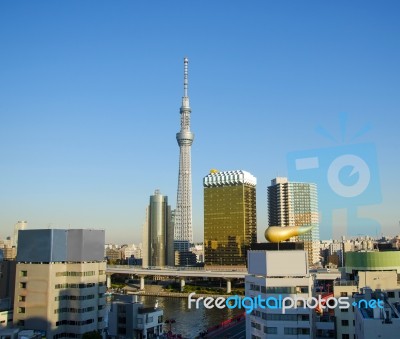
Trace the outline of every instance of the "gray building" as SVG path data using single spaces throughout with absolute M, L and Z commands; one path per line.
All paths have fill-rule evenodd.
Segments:
M 104 293 L 106 292 L 106 264 L 104 257 L 105 232 L 101 230 L 66 229 L 40 229 L 38 230 L 25 230 L 19 231 L 19 246 L 16 269 L 14 305 L 14 325 L 24 329 L 41 331 L 47 338 L 81 338 L 84 333 L 95 331 L 102 332 L 105 327 L 106 302 Z
M 27 221 L 18 221 L 14 226 L 13 247 L 18 248 L 18 234 L 20 230 L 25 230 L 27 227 Z
M 171 208 L 168 204 L 168 197 L 161 194 L 159 190 L 156 190 L 154 195 L 150 196 L 150 202 L 147 211 L 147 215 L 143 235 L 143 267 L 155 266 L 157 267 L 170 266 L 174 266 L 174 229 L 171 216 Z
M 162 333 L 163 317 L 163 310 L 159 309 L 156 304 L 154 307 L 144 307 L 142 303 L 137 302 L 136 296 L 124 295 L 115 295 L 109 314 L 109 326 L 108 333 L 110 338 L 130 338 L 134 339 L 151 338 L 159 338 Z
M 16 261 L 0 261 L 0 299 L 6 299 L 10 300 L 10 308 L 12 308 L 14 299 L 14 293 L 16 266 Z

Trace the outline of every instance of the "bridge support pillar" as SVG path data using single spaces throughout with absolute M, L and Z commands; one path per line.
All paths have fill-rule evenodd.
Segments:
M 144 278 L 146 277 L 143 276 L 139 276 L 140 280 L 140 290 L 144 290 L 145 288 L 145 282 Z
M 230 294 L 231 292 L 231 280 L 229 279 L 225 280 L 227 281 L 227 285 L 226 290 L 227 294 Z
M 180 289 L 182 293 L 184 290 L 185 284 L 185 280 L 186 279 L 182 278 L 180 280 Z
M 111 287 L 111 275 L 107 275 L 106 278 L 106 283 L 107 289 L 110 289 Z

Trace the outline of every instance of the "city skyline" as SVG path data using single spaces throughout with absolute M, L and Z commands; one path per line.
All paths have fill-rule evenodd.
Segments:
M 191 119 L 196 132 L 196 140 L 192 148 L 193 211 L 194 241 L 203 241 L 203 207 L 202 178 L 213 168 L 223 171 L 235 168 L 245 168 L 258 178 L 257 213 L 258 239 L 262 240 L 268 224 L 267 189 L 271 178 L 288 175 L 287 155 L 292 152 L 364 142 L 376 145 L 382 202 L 371 207 L 362 207 L 359 212 L 378 221 L 382 227 L 379 234 L 392 235 L 399 233 L 398 195 L 400 159 L 395 155 L 400 146 L 397 130 L 399 103 L 399 41 L 400 25 L 397 19 L 399 4 L 393 1 L 383 5 L 370 2 L 289 4 L 256 2 L 252 4 L 215 3 L 133 4 L 126 1 L 110 4 L 72 2 L 63 4 L 42 1 L 33 3 L 1 2 L 0 7 L 0 43 L 5 52 L 0 54 L 0 166 L 1 182 L 0 237 L 12 236 L 15 222 L 27 219 L 28 229 L 55 227 L 106 229 L 107 242 L 124 243 L 139 243 L 149 195 L 157 188 L 170 198 L 171 207 L 176 208 L 175 194 L 177 185 L 178 159 L 174 135 L 178 122 L 177 101 L 181 94 L 181 61 L 186 55 L 191 61 L 191 96 L 194 109 Z M 342 112 L 348 112 L 348 123 L 344 135 L 340 118 Z M 330 140 L 314 130 L 323 127 L 338 141 Z M 372 127 L 368 132 L 352 140 L 358 131 L 368 124 Z M 323 240 L 327 231 L 320 224 L 320 235 Z

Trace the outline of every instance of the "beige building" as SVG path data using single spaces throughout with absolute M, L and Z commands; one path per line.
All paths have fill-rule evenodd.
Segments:
M 106 262 L 94 263 L 54 263 L 44 264 L 22 263 L 17 264 L 16 284 L 14 304 L 14 323 L 18 326 L 33 329 L 46 328 L 48 332 L 54 333 L 54 338 L 62 338 L 61 333 L 73 333 L 77 335 L 104 328 L 105 302 L 104 294 L 106 290 L 105 283 L 106 278 L 105 274 Z
M 17 259 L 14 305 L 14 324 L 23 329 L 38 330 L 45 334 L 47 338 L 80 338 L 84 333 L 94 331 L 102 331 L 105 327 L 106 302 L 104 294 L 106 290 L 106 263 L 103 256 L 104 242 L 104 231 L 86 230 L 28 230 L 19 232 L 19 240 L 20 248 Z
M 16 257 L 16 251 L 17 253 L 16 247 L 12 246 L 12 241 L 7 239 L 5 240 L 0 240 L 0 248 L 1 254 L 0 252 L 0 257 L 5 260 L 14 260 Z

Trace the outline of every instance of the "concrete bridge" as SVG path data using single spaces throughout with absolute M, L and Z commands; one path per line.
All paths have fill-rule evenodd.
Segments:
M 185 278 L 195 277 L 202 278 L 200 277 L 213 278 L 223 278 L 227 283 L 226 290 L 227 288 L 227 293 L 231 293 L 231 279 L 244 279 L 247 274 L 247 270 L 242 268 L 240 270 L 232 269 L 220 269 L 212 270 L 201 268 L 184 267 L 174 268 L 143 268 L 134 266 L 114 265 L 108 265 L 106 270 L 107 278 L 107 287 L 111 288 L 111 274 L 126 274 L 132 276 L 138 276 L 140 280 L 140 289 L 144 291 L 144 280 L 146 276 L 162 276 L 180 278 L 181 290 L 182 292 L 185 285 Z

